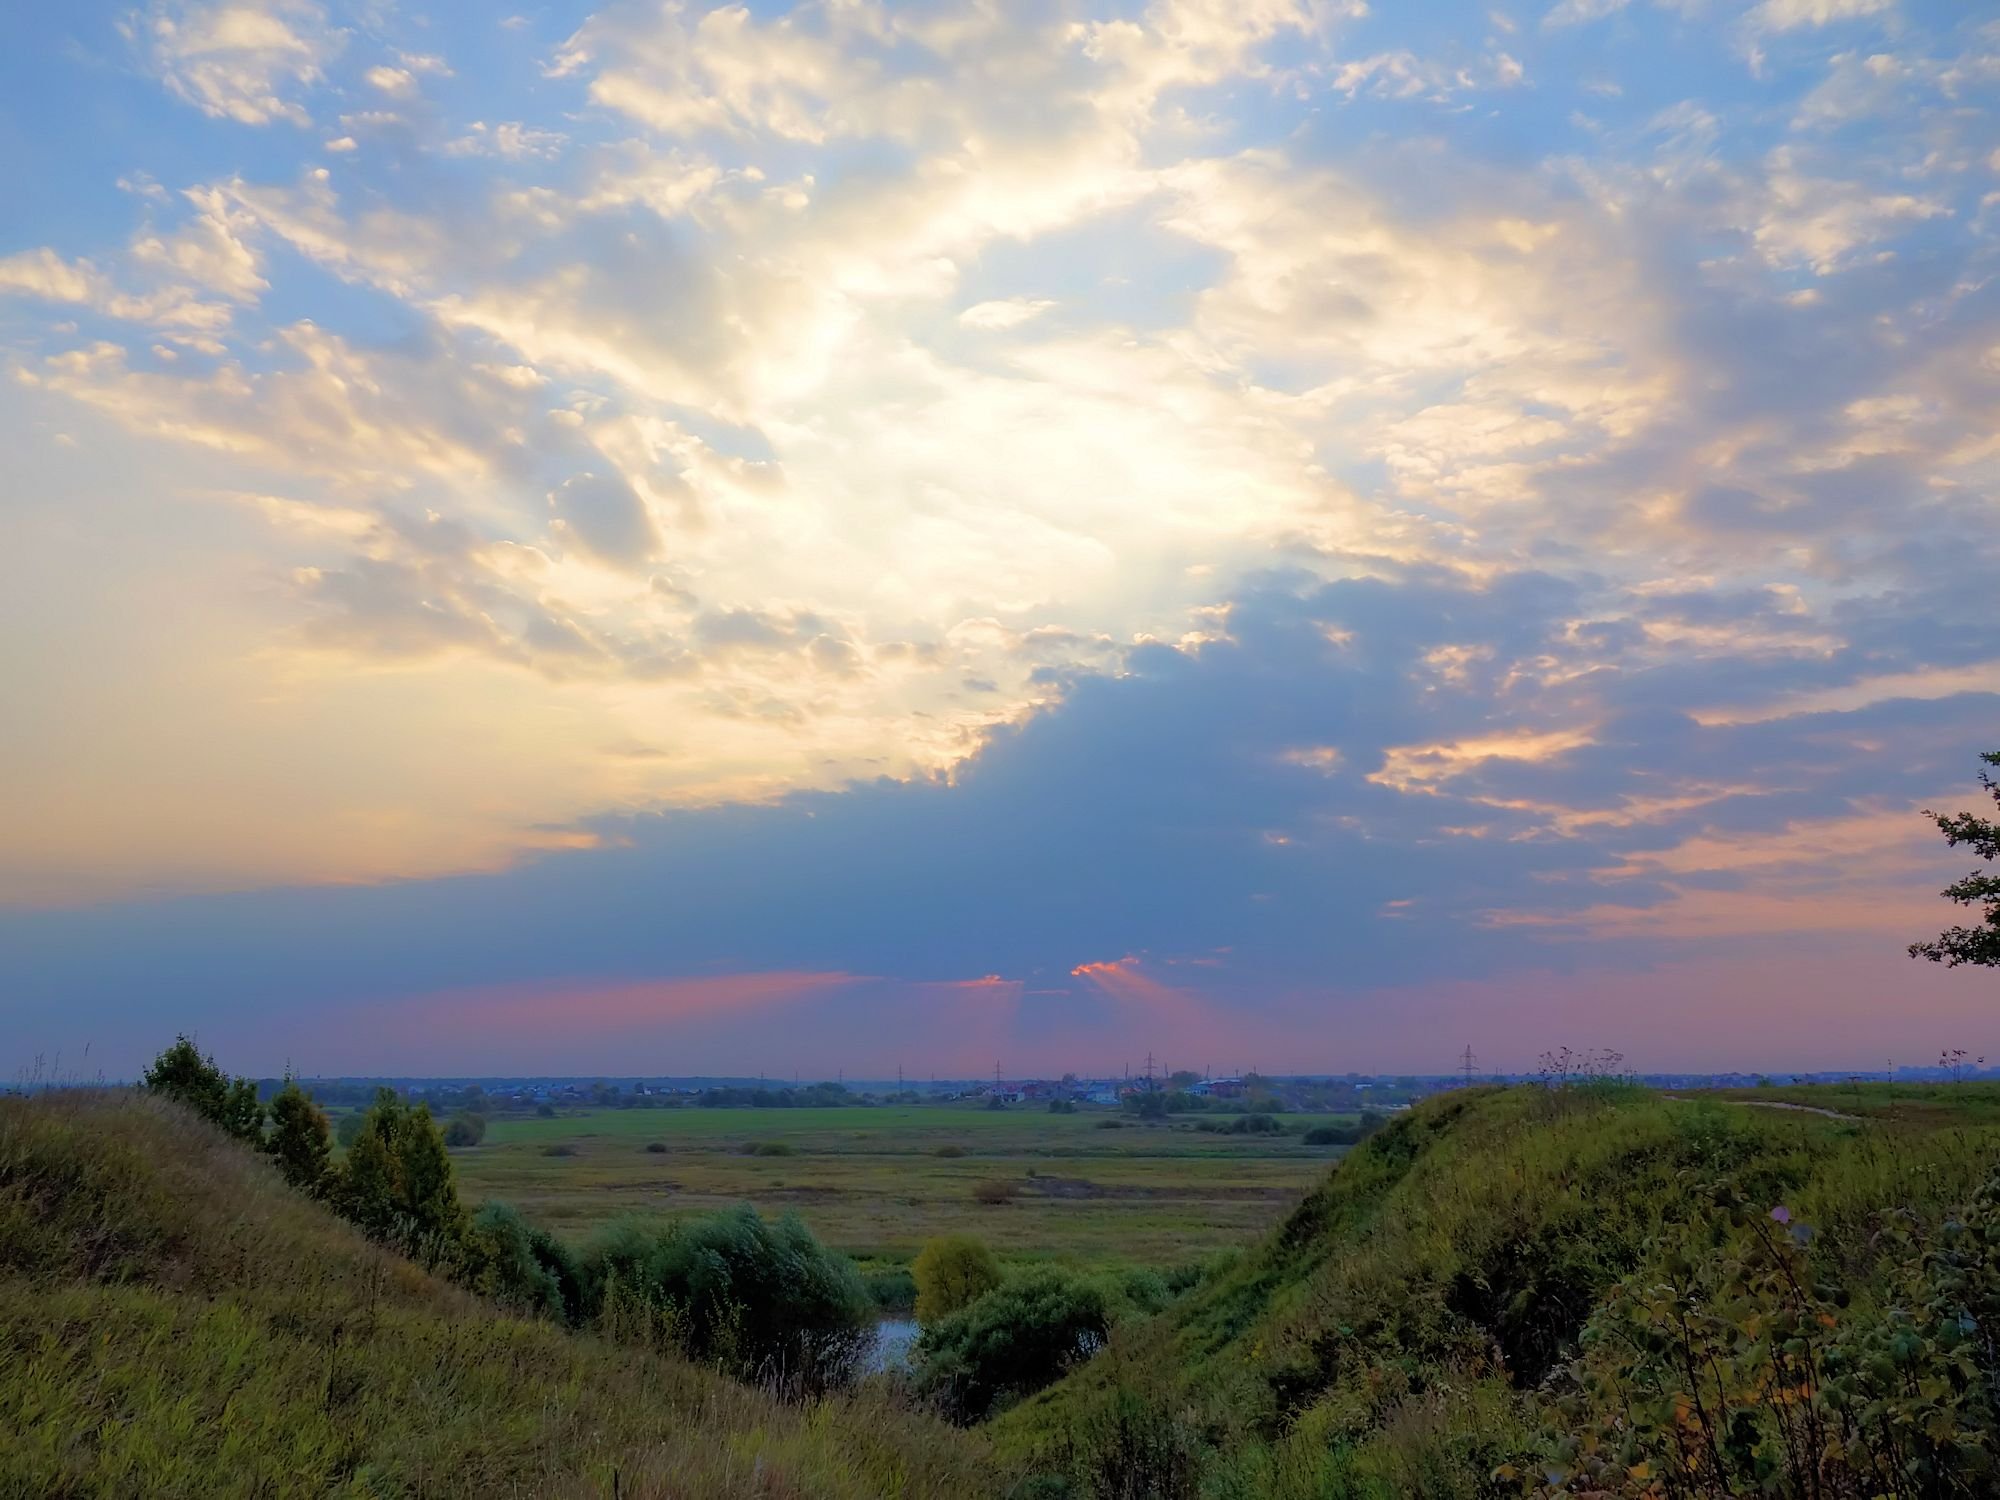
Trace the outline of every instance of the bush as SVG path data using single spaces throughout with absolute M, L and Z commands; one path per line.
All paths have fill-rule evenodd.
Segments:
M 918 1296 L 917 1284 L 910 1269 L 898 1266 L 874 1270 L 863 1273 L 864 1288 L 870 1300 L 879 1312 L 912 1312 Z
M 915 1307 L 918 1320 L 927 1323 L 954 1313 L 1002 1283 L 998 1262 L 983 1242 L 970 1235 L 948 1235 L 927 1240 L 911 1268 L 916 1290 Z
M 272 1128 L 266 1147 L 288 1184 L 315 1197 L 324 1196 L 332 1180 L 330 1128 L 326 1117 L 313 1100 L 289 1076 L 270 1104 Z
M 579 1148 L 573 1144 L 564 1142 L 548 1145 L 542 1148 L 541 1154 L 548 1157 L 572 1157 L 579 1154 Z
M 1305 1132 L 1302 1139 L 1306 1145 L 1356 1145 L 1379 1131 L 1385 1122 L 1382 1115 L 1372 1112 L 1364 1112 L 1356 1125 L 1323 1125 L 1312 1127 Z
M 495 1202 L 482 1205 L 467 1230 L 456 1279 L 469 1288 L 514 1309 L 574 1324 L 585 1315 L 582 1271 L 574 1253 L 547 1231 L 527 1223 L 510 1205 Z
M 1048 1104 L 1048 1112 L 1054 1114 L 1076 1114 L 1076 1105 L 1073 1100 L 1065 1099 L 1051 1099 Z
M 787 1157 L 796 1154 L 796 1148 L 789 1143 L 772 1141 L 747 1142 L 741 1149 L 744 1154 L 760 1157 Z
M 537 1106 L 535 1112 L 538 1118 L 555 1118 L 557 1113 L 553 1105 L 545 1102 Z
M 450 1148 L 459 1149 L 478 1145 L 483 1139 L 487 1123 L 483 1115 L 471 1112 L 463 1112 L 449 1120 L 444 1133 L 445 1144 Z
M 967 1154 L 965 1148 L 960 1145 L 947 1143 L 936 1147 L 933 1153 L 936 1157 L 950 1159 L 962 1158 Z
M 1125 1122 L 1117 1118 L 1106 1117 L 1095 1122 L 1095 1128 L 1102 1130 L 1113 1130 L 1125 1128 Z
M 661 1141 L 653 1141 L 647 1143 L 643 1149 L 646 1153 L 655 1154 L 666 1154 L 669 1150 L 668 1144 Z
M 160 1054 L 142 1076 L 141 1083 L 150 1092 L 176 1100 L 239 1139 L 260 1144 L 265 1114 L 253 1079 L 231 1077 L 217 1066 L 212 1056 L 204 1056 L 184 1033 Z
M 814 1395 L 851 1379 L 866 1345 L 874 1309 L 853 1262 L 823 1246 L 794 1214 L 767 1222 L 748 1206 L 678 1223 L 661 1232 L 629 1221 L 604 1230 L 583 1252 L 585 1295 L 608 1334 L 676 1347 L 689 1356 L 794 1394 Z
M 1034 1392 L 1058 1379 L 1072 1364 L 1098 1349 L 1109 1332 L 1109 1319 L 1101 1287 L 1060 1270 L 1045 1266 L 1006 1283 L 949 1316 L 925 1326 L 915 1350 L 919 1388 L 959 1422 L 977 1421 L 990 1413 L 998 1403 Z
M 391 1089 L 381 1088 L 366 1115 L 359 1134 L 348 1152 L 332 1194 L 337 1210 L 372 1236 L 433 1267 L 457 1249 L 464 1219 L 444 1138 L 425 1104 L 409 1110 Z
M 366 1110 L 351 1110 L 340 1117 L 335 1130 L 335 1139 L 342 1151 L 346 1151 L 354 1145 L 366 1123 Z
M 974 1200 L 986 1206 L 998 1206 L 1011 1202 L 1018 1190 L 1014 1182 L 998 1179 L 986 1179 L 976 1184 L 972 1190 Z

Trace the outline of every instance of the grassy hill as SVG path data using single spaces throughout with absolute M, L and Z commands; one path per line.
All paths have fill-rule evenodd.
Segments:
M 2000 1376 L 2000 1200 L 1984 1187 L 2000 1162 L 1995 1090 L 1932 1091 L 1912 1110 L 1866 1094 L 1855 1118 L 1840 1093 L 1786 1095 L 1787 1102 L 1851 1116 L 1841 1119 L 1744 1100 L 1679 1100 L 1613 1084 L 1568 1090 L 1472 1090 L 1432 1099 L 1357 1150 L 1243 1263 L 1149 1323 L 1119 1329 L 1106 1352 L 999 1419 L 991 1430 L 1002 1451 L 1046 1473 L 1050 1492 L 1096 1496 L 1339 1497 L 1559 1495 L 1986 1495 L 2000 1492 L 1994 1457 Z
M 1002 1483 L 981 1439 L 865 1398 L 790 1406 L 695 1366 L 506 1315 L 374 1245 L 281 1182 L 267 1162 L 174 1105 L 132 1094 L 77 1093 L 0 1099 L 0 1495 L 400 1495 L 961 1497 L 994 1493 Z

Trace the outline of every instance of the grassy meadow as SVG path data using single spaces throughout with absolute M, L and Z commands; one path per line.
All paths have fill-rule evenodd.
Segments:
M 582 1110 L 552 1118 L 498 1117 L 480 1145 L 453 1153 L 461 1189 L 470 1200 L 502 1199 L 558 1234 L 574 1239 L 625 1214 L 676 1218 L 748 1201 L 764 1212 L 795 1211 L 830 1245 L 865 1262 L 904 1263 L 933 1235 L 975 1233 L 1007 1261 L 1051 1259 L 1087 1266 L 1172 1266 L 1252 1243 L 1322 1178 L 1343 1147 L 1304 1146 L 1299 1134 L 1311 1125 L 1353 1117 L 1289 1115 L 1281 1136 L 1203 1133 L 1189 1116 L 1147 1125 L 1103 1111 L 1056 1114 L 1029 1105 L 995 1112 L 971 1104 L 779 1109 Z

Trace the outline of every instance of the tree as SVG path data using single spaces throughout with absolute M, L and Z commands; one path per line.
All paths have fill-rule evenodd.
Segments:
M 247 1078 L 232 1079 L 217 1066 L 212 1056 L 204 1056 L 184 1033 L 142 1074 L 141 1085 L 151 1092 L 178 1101 L 239 1139 L 261 1142 L 264 1112 L 254 1080 Z
M 446 1125 L 444 1138 L 447 1146 L 454 1149 L 476 1146 L 483 1140 L 487 1123 L 483 1115 L 467 1111 L 454 1116 Z
M 265 1146 L 289 1184 L 316 1197 L 324 1194 L 331 1178 L 331 1136 L 327 1116 L 289 1074 L 269 1106 L 272 1128 Z
M 915 1309 L 918 1321 L 928 1323 L 957 1311 L 999 1285 L 1001 1277 L 997 1261 L 981 1240 L 969 1235 L 949 1235 L 928 1239 L 913 1264 L 912 1273 L 917 1289 Z
M 1953 967 L 1964 964 L 2000 967 L 2000 876 L 1975 871 L 1941 891 L 1944 898 L 1964 907 L 1984 907 L 1983 919 L 1978 927 L 1957 926 L 1947 929 L 1935 940 L 1910 944 L 1909 954 Z M 1984 862 L 2000 859 L 2000 821 L 1981 818 L 1972 813 L 1945 814 L 1926 809 L 1924 815 L 1935 823 L 1950 847 L 1967 846 Z M 1981 784 L 2000 807 L 2000 784 L 1989 771 L 1981 771 Z M 2000 750 L 1981 755 L 1988 766 L 2000 768 Z
M 464 1212 L 457 1196 L 453 1169 L 443 1137 L 426 1104 L 409 1110 L 390 1088 L 379 1088 L 356 1139 L 348 1149 L 334 1198 L 339 1211 L 371 1235 L 433 1265 L 451 1252 L 463 1235 Z

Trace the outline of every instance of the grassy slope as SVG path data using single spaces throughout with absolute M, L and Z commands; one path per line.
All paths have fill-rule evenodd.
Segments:
M 1815 1260 L 1866 1298 L 1877 1217 L 1892 1204 L 1925 1213 L 1966 1201 L 1992 1170 L 2000 1134 L 1984 1096 L 1891 1119 L 1845 1121 L 1712 1100 L 1675 1100 L 1623 1089 L 1558 1095 L 1521 1089 L 1471 1091 L 1433 1099 L 1354 1152 L 1239 1269 L 1151 1323 L 1119 1334 L 1111 1351 L 1000 1420 L 994 1431 L 1002 1450 L 1054 1471 L 1079 1465 L 1114 1441 L 1156 1468 L 1143 1493 L 1298 1497 L 1489 1494 L 1493 1466 L 1519 1456 L 1548 1417 L 1531 1388 L 1574 1352 L 1575 1335 L 1611 1285 L 1677 1243 L 1699 1256 L 1720 1195 L 1733 1190 L 1758 1213 L 1781 1202 L 1817 1227 Z M 1799 1101 L 1839 1109 L 1841 1099 L 1799 1096 Z M 1099 1471 L 1097 1493 L 1120 1493 Z
M 138 1096 L 73 1094 L 0 1100 L 0 1435 L 0 1493 L 12 1495 L 588 1495 L 621 1494 L 692 1496 L 970 1496 L 994 1492 L 997 1473 L 979 1440 L 869 1401 L 789 1408 L 706 1371 L 504 1315 L 369 1244 L 332 1216 L 289 1191 L 262 1161 L 174 1107 Z

